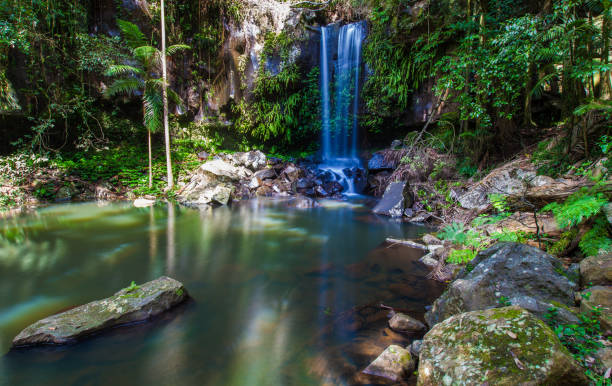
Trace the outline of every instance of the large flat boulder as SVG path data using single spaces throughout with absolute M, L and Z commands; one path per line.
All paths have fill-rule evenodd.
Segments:
M 549 307 L 559 308 L 559 316 L 562 320 L 574 322 L 578 321 L 568 308 L 573 306 L 577 284 L 568 278 L 560 261 L 535 247 L 516 243 L 499 243 L 481 253 L 470 263 L 474 268 L 470 271 L 465 268 L 449 286 L 442 296 L 435 301 L 431 310 L 426 313 L 425 318 L 430 327 L 454 315 L 465 312 L 498 307 L 507 302 L 513 305 L 518 305 L 543 318 Z
M 215 159 L 202 164 L 198 170 L 192 175 L 190 180 L 186 186 L 182 188 L 177 196 L 177 200 L 184 205 L 193 206 L 216 205 L 226 205 L 230 200 L 232 193 L 236 190 L 236 186 L 240 181 L 245 180 L 251 177 L 253 173 L 247 168 L 240 166 L 235 166 L 221 159 Z
M 393 217 L 402 217 L 405 209 L 411 207 L 413 203 L 413 200 L 408 183 L 404 181 L 397 182 L 393 182 L 387 187 L 383 196 L 373 210 L 374 213 Z
M 426 386 L 451 385 L 587 385 L 588 383 L 583 370 L 549 327 L 543 322 L 527 311 L 517 306 L 470 312 L 456 315 L 438 324 L 425 335 L 420 352 L 418 374 L 418 385 Z
M 87 336 L 109 328 L 125 324 L 143 321 L 167 311 L 187 299 L 187 292 L 182 283 L 165 276 L 138 286 L 133 286 L 123 289 L 112 296 L 102 300 L 98 300 L 43 319 L 27 327 L 14 338 L 12 347 L 32 346 L 54 344 L 64 344 L 73 342 Z

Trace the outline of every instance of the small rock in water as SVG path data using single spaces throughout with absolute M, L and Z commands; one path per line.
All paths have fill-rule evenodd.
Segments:
M 188 296 L 183 284 L 171 278 L 163 276 L 157 279 L 138 286 L 133 285 L 118 292 L 110 298 L 95 301 L 43 319 L 27 327 L 15 337 L 12 343 L 14 347 L 32 346 L 70 343 L 87 336 L 112 327 L 146 320 L 164 312 L 184 301 Z
M 421 340 L 415 340 L 410 344 L 409 349 L 410 353 L 415 357 L 418 358 L 420 354 L 423 341 Z
M 134 199 L 133 205 L 138 208 L 141 208 L 153 206 L 155 204 L 155 200 L 148 199 L 144 198 L 139 198 L 135 200 Z
M 435 252 L 431 252 L 419 259 L 419 261 L 427 266 L 432 268 L 437 266 L 439 263 L 437 259 L 434 257 L 436 256 Z
M 408 350 L 396 345 L 391 345 L 364 370 L 363 373 L 386 378 L 396 382 L 400 380 L 415 369 L 415 362 Z
M 389 321 L 390 328 L 398 332 L 407 333 L 413 333 L 422 331 L 426 329 L 426 326 L 421 322 L 407 315 L 400 313 L 396 313 Z

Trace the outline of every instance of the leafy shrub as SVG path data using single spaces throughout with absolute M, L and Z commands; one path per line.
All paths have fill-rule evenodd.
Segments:
M 447 257 L 447 262 L 453 264 L 462 264 L 467 263 L 471 261 L 476 257 L 477 253 L 476 251 L 469 249 L 464 249 L 460 250 L 452 250 L 449 254 L 448 259 Z

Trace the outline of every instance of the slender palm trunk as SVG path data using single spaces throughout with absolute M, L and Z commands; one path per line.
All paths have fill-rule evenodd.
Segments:
M 149 188 L 152 188 L 152 159 L 151 140 L 151 132 L 148 128 L 147 130 L 148 142 L 148 160 L 149 166 L 148 164 L 149 182 Z
M 162 75 L 163 81 L 162 88 L 163 110 L 164 135 L 165 137 L 165 146 L 167 169 L 167 189 L 171 191 L 174 187 L 171 156 L 170 149 L 170 141 L 168 117 L 167 83 L 167 74 L 166 51 L 166 44 L 164 0 L 161 0 L 161 16 L 162 60 Z

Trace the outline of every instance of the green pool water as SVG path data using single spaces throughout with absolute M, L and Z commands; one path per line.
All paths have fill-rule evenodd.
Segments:
M 350 202 L 326 201 L 321 208 L 298 210 L 281 201 L 254 200 L 206 212 L 164 204 L 149 208 L 135 208 L 128 204 L 69 204 L 44 208 L 28 214 L 0 220 L 0 385 L 125 385 L 143 384 L 184 385 L 288 385 L 349 384 L 363 382 L 360 371 L 391 343 L 408 344 L 410 339 L 388 330 L 386 313 L 379 304 L 400 308 L 421 319 L 426 305 L 441 293 L 441 285 L 425 278 L 427 271 L 417 260 L 421 252 L 384 243 L 385 237 L 415 237 L 426 229 L 373 215 L 357 199 Z M 38 319 L 96 299 L 107 297 L 134 281 L 142 283 L 166 274 L 184 283 L 193 300 L 148 323 L 114 329 L 70 346 L 10 351 L 11 340 L 19 331 Z

